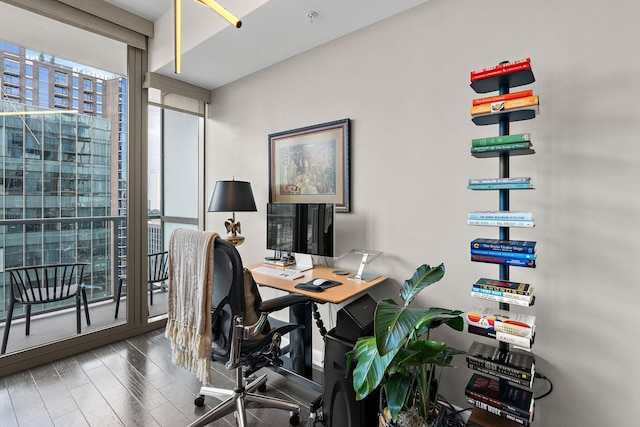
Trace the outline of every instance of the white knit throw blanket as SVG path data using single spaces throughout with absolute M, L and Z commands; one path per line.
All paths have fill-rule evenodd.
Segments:
M 215 238 L 219 237 L 217 233 L 182 229 L 176 229 L 171 236 L 169 246 L 169 262 L 168 317 L 165 334 L 171 341 L 172 361 L 176 366 L 185 367 L 195 373 L 200 381 L 206 385 L 210 384 L 210 367 L 212 338 L 211 305 L 213 282 L 213 250 Z

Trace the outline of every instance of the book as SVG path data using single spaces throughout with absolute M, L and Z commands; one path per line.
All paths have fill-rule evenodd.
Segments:
M 497 145 L 509 143 L 522 142 L 531 142 L 531 137 L 530 133 L 521 133 L 523 134 L 518 134 L 498 136 L 485 138 L 481 138 L 471 139 L 472 146 L 482 146 Z
M 476 238 L 470 244 L 472 249 L 485 249 L 510 252 L 518 252 L 535 253 L 536 241 L 505 240 L 481 238 Z
M 478 341 L 474 341 L 467 352 L 466 357 L 467 362 L 484 368 L 510 376 L 532 381 L 534 377 L 535 369 L 535 358 L 531 353 L 514 350 L 504 350 L 492 345 L 483 343 Z
M 514 293 L 512 292 L 495 290 L 490 288 L 487 288 L 473 284 L 471 288 L 471 292 L 480 293 L 488 295 L 502 297 L 524 301 L 529 302 L 533 296 L 533 288 L 530 288 L 530 291 L 525 294 Z
M 520 424 L 514 422 L 493 414 L 480 408 L 474 408 L 471 412 L 471 414 L 467 422 L 467 427 L 519 427 Z
M 535 301 L 535 297 L 533 296 L 527 299 L 520 299 L 514 298 L 508 295 L 506 296 L 501 296 L 495 295 L 488 293 L 476 291 L 472 289 L 471 292 L 471 296 L 475 298 L 504 303 L 508 304 L 521 306 L 528 307 L 533 305 Z
M 503 118 L 506 116 L 510 122 L 532 119 L 539 114 L 539 105 L 533 105 L 499 111 L 494 111 L 484 114 L 477 114 L 472 116 L 471 118 L 474 124 L 482 126 L 483 125 L 496 124 Z
M 468 219 L 467 222 L 468 225 L 477 226 L 487 226 L 508 227 L 531 228 L 535 226 L 534 221 L 508 220 L 500 220 L 478 219 Z
M 471 254 L 482 255 L 497 256 L 501 257 L 510 258 L 529 259 L 534 260 L 538 257 L 534 252 L 534 254 L 518 252 L 498 251 L 478 249 L 471 249 L 470 252 Z
M 526 90 L 524 91 L 515 92 L 506 94 L 480 98 L 472 100 L 472 105 L 477 105 L 494 102 L 501 101 L 529 96 L 532 96 L 533 94 L 532 90 Z
M 470 80 L 471 82 L 514 72 L 531 69 L 530 58 L 525 58 L 517 61 L 503 63 L 498 65 L 470 72 Z
M 468 184 L 467 188 L 471 190 L 489 190 L 512 189 L 534 189 L 534 186 L 530 182 L 524 183 L 520 183 L 514 182 L 512 183 L 506 182 L 504 183 L 500 183 L 478 184 Z
M 530 339 L 513 335 L 503 333 L 493 330 L 480 327 L 473 325 L 467 324 L 467 332 L 477 335 L 497 340 L 503 342 L 508 343 L 521 348 L 526 349 L 530 349 L 533 344 L 535 339 L 535 335 Z
M 512 421 L 518 425 L 522 425 L 526 427 L 529 427 L 531 422 L 530 420 L 520 417 L 512 413 L 493 406 L 481 400 L 467 397 L 467 401 L 471 404 L 478 408 L 491 413 L 497 416 L 502 417 L 507 420 Z M 496 427 L 492 425 L 491 425 L 491 427 Z
M 506 177 L 504 178 L 477 178 L 469 179 L 468 182 L 469 185 L 484 184 L 489 184 L 512 183 L 529 183 L 531 179 L 530 177 Z
M 476 365 L 472 363 L 467 363 L 468 368 L 481 373 L 495 376 L 504 380 L 509 381 L 515 384 L 526 387 L 532 387 L 533 381 L 531 380 L 523 379 L 516 377 L 512 377 L 508 375 L 485 368 L 479 365 Z
M 501 382 L 497 379 L 485 376 L 478 373 L 474 373 L 465 388 L 465 395 L 473 399 L 479 400 L 498 409 L 502 410 L 528 421 L 532 421 L 535 401 L 532 392 L 506 382 Z
M 539 105 L 539 97 L 535 95 L 487 103 L 472 106 L 470 110 L 472 116 L 483 114 L 500 112 L 520 108 Z
M 472 285 L 475 287 L 481 287 L 487 289 L 512 293 L 523 295 L 531 295 L 533 291 L 533 288 L 530 284 L 512 281 L 501 280 L 484 278 L 480 278 Z
M 518 313 L 489 307 L 483 307 L 475 305 L 465 316 L 468 324 L 496 331 L 527 338 L 532 338 L 535 332 L 535 316 L 522 313 Z
M 517 142 L 515 143 L 511 143 L 485 146 L 471 147 L 470 152 L 473 153 L 480 153 L 500 151 L 519 150 L 532 148 L 531 142 Z
M 489 263 L 522 267 L 535 268 L 536 266 L 536 260 L 531 260 L 512 258 L 507 258 L 495 256 L 477 255 L 471 253 L 471 261 Z
M 476 219 L 499 220 L 509 220 L 530 221 L 534 220 L 532 212 L 518 211 L 473 211 L 468 213 L 468 219 Z

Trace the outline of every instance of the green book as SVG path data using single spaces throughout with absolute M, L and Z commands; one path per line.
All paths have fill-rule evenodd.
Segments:
M 479 147 L 512 143 L 530 142 L 530 133 L 522 133 L 524 134 L 519 134 L 499 136 L 487 138 L 472 139 L 472 147 Z
M 515 150 L 527 149 L 531 147 L 531 142 L 520 142 L 518 143 L 514 143 L 495 145 L 475 147 L 471 147 L 471 153 L 478 153 L 498 151 Z

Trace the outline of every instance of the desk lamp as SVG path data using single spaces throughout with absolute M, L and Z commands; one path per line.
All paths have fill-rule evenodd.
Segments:
M 236 222 L 235 217 L 235 212 L 248 211 L 257 211 L 250 183 L 249 182 L 230 180 L 232 181 L 217 181 L 214 190 L 208 209 L 209 212 L 232 212 L 232 217 L 225 221 L 226 231 L 231 234 L 225 239 L 235 246 L 239 246 L 244 242 L 245 238 L 239 235 L 241 232 L 240 222 Z

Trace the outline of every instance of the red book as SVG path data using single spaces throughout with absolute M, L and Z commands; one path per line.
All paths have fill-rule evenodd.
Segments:
M 498 69 L 484 73 L 476 75 L 471 77 L 471 82 L 507 74 L 519 71 L 531 70 L 530 63 L 521 63 L 512 66 Z
M 507 94 L 481 98 L 477 99 L 473 99 L 472 105 L 480 105 L 480 104 L 496 102 L 505 100 L 518 98 L 530 96 L 533 94 L 532 90 L 526 90 L 524 91 L 515 92 Z
M 481 69 L 482 70 L 471 71 L 470 75 L 472 79 L 475 77 L 489 73 L 506 68 L 512 67 L 521 64 L 530 64 L 530 58 L 525 58 L 520 60 L 509 62 L 498 64 L 494 66 Z

